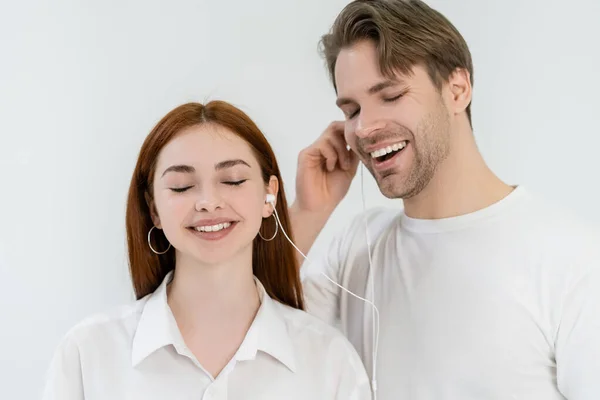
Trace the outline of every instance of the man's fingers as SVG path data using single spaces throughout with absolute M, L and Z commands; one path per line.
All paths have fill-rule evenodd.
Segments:
M 336 152 L 339 163 L 342 169 L 347 170 L 350 166 L 349 152 L 346 147 L 346 143 L 344 139 L 339 137 L 330 137 L 327 142 Z
M 345 121 L 332 121 L 326 130 L 331 132 L 337 134 L 341 133 L 343 136 L 345 124 Z
M 349 157 L 349 151 L 347 150 L 344 135 L 344 121 L 332 121 L 318 140 L 309 147 L 303 150 L 299 156 L 299 164 L 313 165 L 315 162 L 325 166 L 325 169 L 330 172 L 336 168 L 338 162 L 343 170 L 351 167 L 351 163 Z
M 348 169 L 354 173 L 356 173 L 357 168 L 359 164 L 360 160 L 358 156 L 354 151 L 350 150 L 348 152 L 349 165 Z
M 321 154 L 324 159 L 327 171 L 333 171 L 338 160 L 338 156 L 336 151 L 334 147 L 330 144 L 328 140 L 324 140 L 320 142 L 318 147 Z
M 332 121 L 326 130 L 323 136 L 328 140 L 330 146 L 334 148 L 337 153 L 340 166 L 342 169 L 346 169 L 350 167 L 350 161 L 348 155 L 348 151 L 346 142 L 344 134 L 345 125 L 345 121 Z

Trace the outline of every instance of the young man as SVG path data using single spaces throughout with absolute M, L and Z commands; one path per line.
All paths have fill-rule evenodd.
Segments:
M 380 313 L 378 348 L 374 364 L 373 308 L 317 274 L 306 277 L 304 288 L 309 311 L 334 324 L 338 324 L 352 342 L 372 375 L 375 363 L 379 399 L 442 400 L 520 399 L 533 400 L 600 400 L 600 236 L 580 222 L 528 192 L 526 188 L 505 184 L 488 168 L 476 146 L 472 130 L 470 110 L 473 70 L 470 52 L 463 38 L 448 20 L 422 2 L 414 0 L 356 0 L 343 10 L 322 43 L 340 109 L 345 113 L 345 121 L 333 123 L 314 144 L 300 153 L 297 180 L 297 198 L 292 208 L 295 237 L 300 247 L 306 252 L 349 187 L 360 160 L 371 173 L 384 196 L 403 200 L 404 209 L 389 210 L 375 209 L 357 217 L 334 242 L 325 259 L 315 260 L 328 276 L 352 292 L 373 301 Z M 371 244 L 368 255 L 366 225 Z

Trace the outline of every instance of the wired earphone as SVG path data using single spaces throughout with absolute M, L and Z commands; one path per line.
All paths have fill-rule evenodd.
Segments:
M 377 370 L 377 358 L 379 339 L 379 311 L 373 302 L 352 292 L 336 282 L 322 271 L 319 273 L 332 283 L 356 298 L 365 302 L 373 307 L 373 326 L 372 324 L 373 334 L 372 373 L 372 385 L 373 399 L 376 400 L 377 386 L 376 372 Z M 366 205 L 364 193 L 363 172 L 363 168 L 361 163 L 361 188 L 366 237 L 369 263 L 369 277 L 371 281 L 371 290 L 374 296 L 375 291 L 374 282 L 374 273 L 372 265 L 371 246 L 368 230 L 367 220 L 365 211 Z M 303 256 L 306 261 L 311 262 L 308 258 L 292 241 L 283 227 L 279 218 L 275 205 L 275 195 L 268 193 L 265 202 L 270 204 L 273 207 L 274 215 L 285 237 L 296 250 Z

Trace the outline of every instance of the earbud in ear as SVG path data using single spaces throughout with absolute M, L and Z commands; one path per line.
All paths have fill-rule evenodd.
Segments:
M 267 193 L 265 202 L 267 203 L 271 203 L 273 206 L 275 201 L 275 196 L 272 194 L 268 194 Z

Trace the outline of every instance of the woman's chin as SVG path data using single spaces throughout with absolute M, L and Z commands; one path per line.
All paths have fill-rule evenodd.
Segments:
M 212 245 L 196 246 L 188 251 L 178 251 L 177 264 L 192 264 L 207 267 L 215 267 L 226 264 L 239 264 L 246 259 L 251 263 L 252 255 L 252 241 L 247 246 L 236 246 L 230 242 L 227 246 Z

